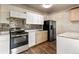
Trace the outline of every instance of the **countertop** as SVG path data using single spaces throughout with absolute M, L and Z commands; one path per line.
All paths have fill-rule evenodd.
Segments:
M 60 34 L 57 36 L 64 37 L 74 39 L 78 39 L 79 41 L 79 33 L 75 32 L 67 32 L 65 33 Z
M 9 35 L 9 31 L 2 31 L 1 33 L 0 31 L 0 36 L 3 35 Z
M 25 32 L 31 32 L 42 31 L 47 31 L 45 30 L 41 30 L 37 29 L 39 30 L 25 30 Z
M 0 37 L 2 35 L 9 35 L 9 31 L 1 31 L 0 33 Z M 25 30 L 25 32 L 32 32 L 41 31 L 45 31 L 47 30 L 43 30 L 39 29 L 41 30 L 37 29 L 39 30 Z

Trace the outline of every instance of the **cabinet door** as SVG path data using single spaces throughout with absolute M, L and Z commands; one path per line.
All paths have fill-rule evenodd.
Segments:
M 42 38 L 43 40 L 42 34 L 42 33 L 43 32 L 39 31 L 37 32 L 36 33 L 36 44 L 42 43 Z
M 32 17 L 33 21 L 33 24 L 38 24 L 38 19 L 37 14 L 33 13 L 33 19 Z
M 36 32 L 36 44 L 37 44 L 47 41 L 47 31 L 40 31 Z
M 29 47 L 31 47 L 35 45 L 35 32 L 29 32 Z
M 43 40 L 42 38 L 43 43 L 45 41 L 47 41 L 48 36 L 47 35 L 47 31 L 43 31 L 42 36 L 43 34 Z
M 33 16 L 31 12 L 27 12 L 27 15 L 26 24 L 33 24 Z
M 79 8 L 74 9 L 70 10 L 70 20 L 73 21 L 79 21 Z
M 79 54 L 79 41 L 75 39 L 63 37 L 57 36 L 57 54 Z
M 27 15 L 26 24 L 43 24 L 44 18 L 43 16 L 35 13 L 27 12 Z
M 39 24 L 43 25 L 44 19 L 45 18 L 41 15 L 38 16 L 39 19 L 38 20 Z
M 10 17 L 17 18 L 19 18 L 26 19 L 26 14 L 21 12 L 11 11 L 10 12 Z
M 41 23 L 40 15 L 39 14 L 37 20 L 38 18 L 38 24 L 42 24 Z
M 9 40 L 10 42 L 9 37 L 7 34 L 6 36 L 4 35 L 2 36 L 0 36 L 0 54 L 9 54 L 10 49 L 9 51 L 10 48 L 9 45 L 10 47 L 9 43 L 10 45 Z
M 35 13 L 33 13 L 32 16 L 33 16 L 32 21 L 33 19 L 33 24 L 40 24 L 39 21 L 40 23 L 39 19 L 39 15 Z

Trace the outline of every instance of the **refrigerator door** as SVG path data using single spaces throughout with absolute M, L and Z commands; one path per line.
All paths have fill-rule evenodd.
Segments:
M 55 33 L 51 30 L 49 30 L 48 33 L 48 41 L 53 41 L 54 39 L 53 40 L 54 36 L 53 34 Z
M 48 41 L 54 41 L 56 38 L 56 21 L 44 21 L 44 25 L 43 29 L 48 31 Z

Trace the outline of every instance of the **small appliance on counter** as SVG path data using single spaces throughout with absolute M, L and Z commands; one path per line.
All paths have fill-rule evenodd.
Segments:
M 14 52 L 14 54 L 22 52 L 28 49 L 28 32 L 25 32 L 25 30 L 20 28 L 11 28 L 10 31 L 10 53 L 13 54 Z
M 56 21 L 46 20 L 48 21 L 44 21 L 43 30 L 47 30 L 48 32 L 48 41 L 52 41 L 56 40 Z

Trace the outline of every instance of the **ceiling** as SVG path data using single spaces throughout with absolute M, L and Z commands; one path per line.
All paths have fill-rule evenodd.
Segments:
M 24 4 L 27 6 L 40 11 L 42 12 L 49 13 L 57 12 L 63 10 L 76 6 L 78 6 L 78 4 L 53 4 L 53 6 L 49 8 L 44 8 L 43 9 L 42 4 Z

